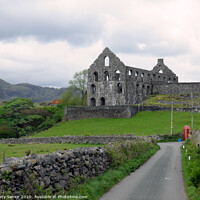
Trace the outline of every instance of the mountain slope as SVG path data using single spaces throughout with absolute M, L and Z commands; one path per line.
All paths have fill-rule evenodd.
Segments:
M 13 98 L 18 97 L 25 98 L 29 98 L 34 102 L 40 102 L 51 101 L 55 99 L 59 99 L 66 90 L 66 88 L 57 89 L 53 88 L 37 86 L 30 84 L 26 83 L 16 84 L 11 84 L 1 79 L 0 80 L 0 101 L 5 100 L 10 100 Z

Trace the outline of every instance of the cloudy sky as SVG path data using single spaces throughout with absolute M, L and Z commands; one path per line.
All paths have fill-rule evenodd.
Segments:
M 165 64 L 175 73 L 179 76 L 179 81 L 184 82 L 192 81 L 200 83 L 200 26 L 199 22 L 200 18 L 200 0 L 0 0 L 0 78 L 13 84 L 26 82 L 42 86 L 47 86 L 64 87 L 68 86 L 68 81 L 72 79 L 75 72 L 88 68 L 103 50 L 105 47 L 109 47 L 126 65 L 151 70 L 156 64 L 158 58 L 164 58 Z

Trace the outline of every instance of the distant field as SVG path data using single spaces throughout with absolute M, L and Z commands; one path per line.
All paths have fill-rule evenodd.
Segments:
M 144 111 L 140 112 L 130 119 L 92 119 L 69 121 L 65 121 L 60 123 L 46 131 L 40 133 L 31 137 L 46 137 L 59 136 L 76 135 L 80 136 L 101 135 L 117 135 L 126 134 L 145 135 L 170 134 L 171 113 L 168 111 Z M 182 132 L 183 126 L 191 124 L 191 114 L 188 112 L 174 112 L 174 127 L 173 131 L 177 133 Z M 194 129 L 200 128 L 200 113 L 194 113 Z
M 58 151 L 58 150 L 71 149 L 82 147 L 103 146 L 101 145 L 82 144 L 16 144 L 12 145 L 4 144 L 0 144 L 0 163 L 4 162 L 3 161 L 3 152 L 5 152 L 6 158 L 13 157 L 24 157 L 27 150 L 31 150 L 31 153 L 42 154 L 47 154 Z

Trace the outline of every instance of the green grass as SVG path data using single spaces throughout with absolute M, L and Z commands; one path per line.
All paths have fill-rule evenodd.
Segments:
M 187 141 L 185 144 L 185 149 L 182 149 L 182 160 L 183 174 L 185 183 L 185 187 L 187 195 L 189 200 L 200 200 L 200 149 L 196 146 L 190 141 Z M 188 156 L 192 156 L 191 157 L 190 161 L 188 160 Z M 187 148 L 187 153 L 186 151 Z
M 129 119 L 116 119 L 118 118 L 112 119 L 91 119 L 68 121 L 64 121 L 51 128 L 48 130 L 32 136 L 30 137 L 45 137 L 60 136 L 75 135 L 79 136 L 102 135 L 112 135 L 133 134 L 139 136 L 148 135 L 169 134 L 170 132 L 171 115 L 170 111 L 143 111 L 136 114 L 133 118 Z M 188 112 L 174 112 L 174 124 L 173 122 L 174 127 L 173 129 L 174 133 L 182 133 L 182 130 L 185 125 L 191 125 L 191 114 Z M 200 129 L 200 113 L 194 113 L 194 129 Z
M 167 107 L 171 107 L 172 95 L 168 94 L 166 95 L 149 95 L 148 98 L 142 103 L 146 106 L 158 106 Z M 178 108 L 191 107 L 191 94 L 175 94 L 173 95 L 174 103 L 174 108 Z M 200 104 L 200 97 L 199 99 L 200 94 L 193 94 L 193 105 L 195 106 L 199 106 Z
M 13 157 L 21 157 L 25 156 L 25 152 L 30 149 L 31 151 L 31 153 L 42 154 L 47 154 L 58 151 L 58 150 L 71 149 L 82 147 L 90 147 L 95 146 L 95 147 L 99 146 L 103 146 L 104 145 L 80 144 L 0 144 L 0 163 L 4 162 L 3 161 L 3 152 L 5 152 L 6 158 Z

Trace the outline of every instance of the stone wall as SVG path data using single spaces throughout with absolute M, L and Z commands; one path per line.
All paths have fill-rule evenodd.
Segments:
M 111 160 L 105 147 L 92 147 L 90 148 L 80 148 L 72 150 L 62 151 L 58 151 L 54 153 L 46 155 L 38 155 L 34 154 L 21 158 L 13 158 L 7 159 L 7 161 L 0 166 L 0 194 L 5 194 L 2 192 L 6 192 L 10 191 L 12 195 L 23 195 L 25 191 L 34 197 L 36 189 L 36 184 L 43 188 L 43 190 L 50 189 L 54 193 L 60 189 L 68 190 L 74 178 L 82 176 L 88 178 L 96 176 L 104 173 L 106 169 L 108 169 L 111 163 Z
M 149 140 L 154 139 L 158 140 L 162 139 L 162 134 L 160 137 L 159 135 L 142 137 L 138 136 L 130 135 L 109 135 L 105 136 L 71 136 L 59 137 L 55 137 L 35 138 L 18 138 L 2 139 L 1 138 L 0 143 L 13 144 L 21 144 L 40 143 L 48 144 L 53 143 L 74 143 L 81 144 L 85 143 L 96 144 L 106 144 L 116 142 L 120 142 L 128 140 L 138 140 L 136 139 Z
M 141 111 L 170 111 L 171 107 L 150 106 L 139 106 L 134 105 L 130 106 L 104 106 L 86 107 L 66 108 L 65 107 L 64 119 L 68 121 L 73 120 L 95 118 L 131 118 L 137 113 Z M 190 112 L 192 108 L 174 108 L 174 111 Z M 200 108 L 198 107 L 194 107 L 192 112 L 200 112 Z
M 138 112 L 138 107 L 136 106 L 97 106 L 93 107 L 81 107 L 69 108 L 65 108 L 64 117 L 67 121 L 80 119 L 97 118 L 130 118 Z
M 200 93 L 200 83 L 168 83 L 170 84 L 165 85 L 167 84 L 159 84 L 153 85 L 153 94 L 191 94 L 191 90 L 194 93 Z

